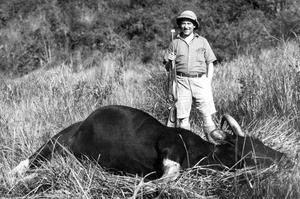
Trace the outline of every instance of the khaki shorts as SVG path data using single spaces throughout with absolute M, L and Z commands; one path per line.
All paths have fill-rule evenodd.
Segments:
M 193 100 L 194 101 L 196 108 L 199 110 L 202 117 L 210 116 L 216 112 L 215 105 L 213 100 L 213 96 L 211 86 L 206 76 L 204 75 L 200 78 L 192 78 L 177 76 L 177 80 L 178 84 L 177 85 L 178 101 L 176 102 L 177 112 L 177 118 L 180 119 L 189 117 L 192 105 Z

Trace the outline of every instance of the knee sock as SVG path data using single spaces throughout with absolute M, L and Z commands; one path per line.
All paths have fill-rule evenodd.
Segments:
M 179 127 L 185 129 L 190 130 L 190 125 L 189 118 L 180 118 L 179 121 Z
M 212 116 L 206 116 L 202 118 L 203 120 L 203 130 L 208 141 L 211 141 L 210 135 L 210 131 L 211 132 L 217 128 L 212 118 Z

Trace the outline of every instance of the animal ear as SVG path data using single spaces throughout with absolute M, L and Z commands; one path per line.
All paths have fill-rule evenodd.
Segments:
M 215 130 L 211 132 L 210 131 L 210 136 L 216 143 L 220 144 L 226 141 L 227 137 L 227 135 L 223 130 L 217 129 Z

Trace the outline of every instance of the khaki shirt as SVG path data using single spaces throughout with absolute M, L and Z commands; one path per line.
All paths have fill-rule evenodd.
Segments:
M 186 42 L 179 34 L 175 40 L 170 44 L 168 49 L 164 57 L 164 63 L 165 65 L 168 61 L 168 54 L 172 52 L 173 52 L 173 48 L 176 55 L 175 63 L 177 72 L 190 73 L 197 73 L 201 72 L 206 73 L 207 67 L 208 64 L 213 62 L 217 59 L 216 58 L 208 42 L 205 38 L 200 36 L 196 33 L 195 34 L 195 35 L 191 42 L 188 45 Z

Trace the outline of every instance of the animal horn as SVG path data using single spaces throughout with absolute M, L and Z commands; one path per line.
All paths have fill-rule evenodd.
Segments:
M 224 125 L 225 121 L 226 121 L 229 126 L 235 134 L 241 136 L 241 137 L 245 137 L 245 133 L 242 131 L 241 127 L 238 123 L 233 117 L 228 114 L 226 114 L 222 117 L 221 124 L 221 130 Z

